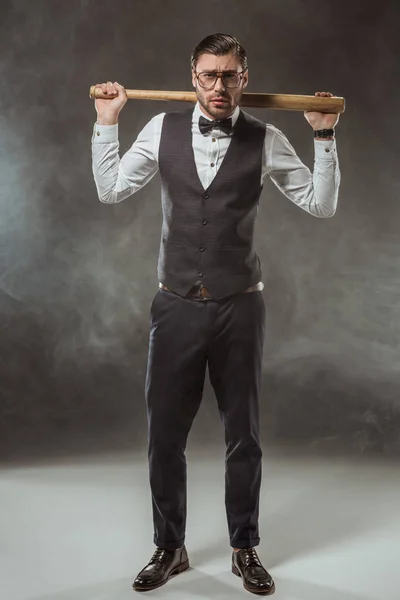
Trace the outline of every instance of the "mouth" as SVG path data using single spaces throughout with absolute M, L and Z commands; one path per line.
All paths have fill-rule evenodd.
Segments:
M 222 106 L 229 103 L 229 102 L 226 98 L 218 97 L 216 98 L 214 98 L 210 101 L 214 104 L 218 106 Z

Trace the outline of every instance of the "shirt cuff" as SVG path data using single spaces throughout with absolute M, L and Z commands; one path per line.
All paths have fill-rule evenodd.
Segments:
M 100 125 L 95 123 L 93 131 L 92 142 L 98 144 L 111 143 L 118 142 L 118 124 L 112 125 Z
M 319 140 L 321 141 L 314 140 L 315 158 L 324 158 L 326 159 L 335 156 L 337 151 L 336 146 L 336 140 Z

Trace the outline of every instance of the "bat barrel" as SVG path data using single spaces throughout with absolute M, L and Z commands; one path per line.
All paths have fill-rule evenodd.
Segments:
M 345 99 L 342 97 L 325 97 L 306 95 L 270 94 L 244 93 L 242 97 L 241 105 L 248 107 L 298 111 L 314 111 L 326 113 L 343 113 L 345 110 Z

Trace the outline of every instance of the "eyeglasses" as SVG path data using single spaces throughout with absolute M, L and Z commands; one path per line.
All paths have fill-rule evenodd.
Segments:
M 208 90 L 213 88 L 220 77 L 224 87 L 229 88 L 235 88 L 239 87 L 242 81 L 244 75 L 247 69 L 241 72 L 233 71 L 224 71 L 220 72 L 214 71 L 207 71 L 196 73 L 196 77 L 199 84 L 201 88 Z

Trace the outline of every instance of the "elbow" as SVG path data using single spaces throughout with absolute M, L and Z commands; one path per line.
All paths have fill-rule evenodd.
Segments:
M 335 215 L 337 207 L 337 198 L 332 198 L 327 202 L 315 201 L 313 207 L 312 213 L 317 217 L 323 219 L 327 219 L 331 218 Z
M 307 212 L 311 215 L 319 219 L 327 219 L 331 218 L 335 215 L 336 211 L 336 206 L 334 207 L 330 206 L 318 205 L 319 206 L 308 207 Z
M 136 192 L 131 189 L 120 191 L 113 189 L 109 191 L 102 193 L 98 192 L 98 197 L 101 203 L 106 204 L 115 204 L 119 203 L 123 201 L 130 196 Z
M 326 219 L 332 218 L 336 213 L 336 207 L 329 207 L 331 208 L 326 208 L 320 216 L 321 218 Z
M 98 197 L 99 201 L 103 204 L 114 204 L 119 202 L 123 200 L 123 197 L 119 197 L 115 190 L 111 190 L 111 191 L 102 193 L 98 192 Z

